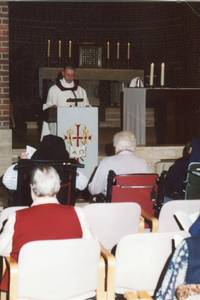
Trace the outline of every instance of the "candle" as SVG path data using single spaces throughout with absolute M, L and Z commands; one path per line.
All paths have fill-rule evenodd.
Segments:
M 117 43 L 117 59 L 119 59 L 119 45 L 121 44 Z
M 48 46 L 47 57 L 50 57 L 50 40 L 48 40 Z
M 130 58 L 130 43 L 128 43 L 127 56 L 128 61 Z
M 107 59 L 111 58 L 110 57 L 109 48 L 109 42 L 107 42 Z
M 71 47 L 72 43 L 73 42 L 69 41 L 69 58 L 71 58 Z
M 59 59 L 61 56 L 61 41 L 59 39 Z
M 154 74 L 154 64 L 153 62 L 150 66 L 150 86 L 153 86 Z
M 164 86 L 165 72 L 165 65 L 163 62 L 161 65 L 161 76 L 160 85 L 163 86 Z

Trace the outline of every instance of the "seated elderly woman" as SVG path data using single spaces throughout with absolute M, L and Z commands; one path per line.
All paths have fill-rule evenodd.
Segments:
M 115 134 L 113 140 L 113 145 L 115 148 L 115 155 L 108 157 L 104 158 L 99 165 L 91 182 L 88 187 L 89 191 L 92 195 L 96 195 L 101 193 L 106 195 L 107 191 L 106 192 L 107 186 L 107 179 L 109 171 L 112 170 L 118 175 L 126 174 L 141 173 L 149 173 L 147 163 L 144 159 L 137 156 L 134 153 L 136 146 L 136 137 L 132 132 L 128 131 L 122 131 Z
M 32 171 L 30 182 L 32 202 L 31 207 L 17 211 L 9 215 L 9 216 L 0 234 L 0 256 L 8 256 L 17 260 L 19 252 L 22 246 L 28 242 L 39 240 L 71 239 L 76 238 L 95 238 L 90 229 L 84 214 L 81 208 L 59 204 L 57 198 L 57 194 L 60 188 L 60 179 L 56 170 L 50 166 L 38 166 Z M 7 291 L 8 273 L 5 273 L 0 286 L 0 290 Z
M 183 285 L 190 284 L 200 284 L 200 250 L 199 252 L 200 244 L 200 235 L 197 236 L 193 236 L 189 238 L 183 240 L 181 244 L 177 248 L 174 253 L 172 258 L 168 266 L 168 268 L 161 286 L 156 295 L 155 300 L 177 300 L 177 296 L 176 291 L 178 287 Z

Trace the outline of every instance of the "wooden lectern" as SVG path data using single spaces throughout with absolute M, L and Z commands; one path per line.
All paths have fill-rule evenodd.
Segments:
M 43 121 L 47 122 L 48 123 L 57 122 L 57 107 L 51 107 L 42 111 L 42 117 Z

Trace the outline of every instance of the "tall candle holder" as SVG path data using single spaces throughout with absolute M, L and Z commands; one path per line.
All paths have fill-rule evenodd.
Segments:
M 61 60 L 59 56 L 58 61 L 58 66 L 60 69 L 60 62 Z
M 111 59 L 107 58 L 107 69 L 111 68 L 110 67 L 110 60 Z
M 71 60 L 72 61 L 70 56 L 69 59 L 69 64 L 71 64 Z
M 117 69 L 119 69 L 119 59 L 117 59 Z
M 163 89 L 164 89 L 164 85 L 161 85 L 160 88 Z
M 130 67 L 130 61 L 131 60 L 127 59 L 127 69 L 131 68 Z
M 47 66 L 49 69 L 50 62 L 50 58 L 48 56 L 47 58 Z

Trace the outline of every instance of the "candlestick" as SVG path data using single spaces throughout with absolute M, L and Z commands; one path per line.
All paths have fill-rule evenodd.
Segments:
M 127 54 L 127 58 L 129 61 L 130 57 L 130 43 L 128 43 Z
M 109 70 L 109 60 L 111 59 L 107 59 L 107 67 Z
M 163 62 L 161 65 L 161 77 L 160 84 L 163 88 L 164 85 L 165 73 L 165 65 Z
M 59 59 L 61 56 L 61 41 L 59 39 Z
M 119 59 L 119 45 L 121 44 L 117 43 L 117 59 Z
M 128 58 L 127 60 L 127 69 L 129 69 L 129 64 L 130 60 Z
M 110 57 L 109 44 L 109 42 L 107 42 L 107 59 L 111 58 Z
M 50 40 L 48 40 L 48 44 L 47 57 L 50 57 Z
M 72 43 L 73 42 L 69 41 L 69 58 L 71 58 L 71 49 Z
M 154 63 L 152 63 L 150 67 L 150 86 L 153 86 L 154 74 Z

